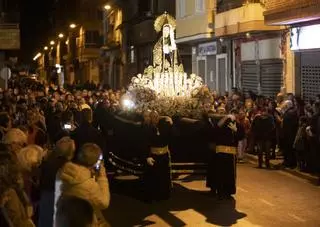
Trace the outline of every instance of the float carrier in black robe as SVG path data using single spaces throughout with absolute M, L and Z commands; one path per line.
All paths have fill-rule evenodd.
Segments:
M 228 196 L 232 195 L 236 193 L 236 156 L 238 144 L 238 141 L 244 137 L 244 130 L 237 122 L 237 132 L 232 131 L 228 126 L 232 122 L 231 119 L 227 119 L 223 125 L 219 127 L 218 124 L 215 125 L 214 130 L 211 131 L 215 142 L 215 151 L 210 150 L 215 153 L 213 157 L 213 160 L 209 161 L 208 173 L 207 180 L 207 186 L 211 188 L 212 192 L 216 193 L 220 196 Z
M 169 144 L 171 136 L 171 125 L 163 119 L 161 119 L 158 126 L 158 130 L 153 126 L 144 126 L 144 130 L 146 145 L 148 149 L 146 157 L 152 157 L 155 161 L 153 166 L 146 164 L 146 167 L 143 180 L 145 188 L 145 196 L 147 200 L 164 200 L 169 198 L 170 196 L 172 186 L 171 175 L 171 162 L 170 157 Z

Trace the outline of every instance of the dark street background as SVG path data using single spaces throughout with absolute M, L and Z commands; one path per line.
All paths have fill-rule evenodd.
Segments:
M 157 203 L 149 204 L 144 203 L 139 200 L 134 198 L 137 187 L 137 182 L 128 180 L 121 180 L 113 190 L 110 207 L 106 212 L 106 216 L 112 226 L 207 226 L 274 227 L 316 227 L 320 226 L 320 188 L 307 181 L 285 173 L 280 170 L 271 170 L 259 169 L 251 164 L 240 164 L 238 168 L 237 193 L 234 200 L 220 201 L 209 196 L 208 190 L 205 186 L 205 180 L 203 176 L 191 175 L 181 175 L 175 181 L 171 200 Z

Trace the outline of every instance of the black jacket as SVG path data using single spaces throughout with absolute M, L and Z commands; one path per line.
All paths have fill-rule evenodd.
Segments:
M 56 175 L 58 171 L 67 161 L 67 159 L 63 157 L 59 157 L 52 153 L 48 158 L 48 159 L 44 161 L 41 165 L 41 167 L 40 188 L 41 192 L 46 191 L 50 191 L 54 192 L 55 188 L 55 185 Z
M 251 127 L 255 140 L 268 140 L 270 141 L 273 137 L 275 126 L 274 118 L 270 115 L 257 115 L 254 119 L 252 123 Z
M 76 151 L 75 158 L 78 153 L 78 152 L 82 145 L 86 143 L 93 143 L 98 145 L 102 150 L 105 155 L 106 153 L 106 142 L 104 138 L 98 129 L 94 128 L 90 123 L 84 122 L 71 134 L 71 138 L 75 141 L 76 147 Z

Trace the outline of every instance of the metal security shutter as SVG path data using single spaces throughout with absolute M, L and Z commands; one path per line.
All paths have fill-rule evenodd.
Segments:
M 261 67 L 261 91 L 262 95 L 267 96 L 271 96 L 275 97 L 278 92 L 280 91 L 282 83 L 283 62 L 282 59 L 270 59 L 266 60 L 262 60 L 260 61 Z
M 246 92 L 251 91 L 255 93 L 258 93 L 258 66 L 257 66 L 255 61 L 243 61 L 241 64 L 241 86 L 243 91 Z
M 260 60 L 260 70 L 255 61 L 246 61 L 242 62 L 241 73 L 242 90 L 245 92 L 251 91 L 257 94 L 260 92 L 258 90 L 259 82 L 260 79 L 261 95 L 268 96 L 275 96 L 280 90 L 282 83 L 282 79 L 283 63 L 281 59 L 270 59 L 266 60 Z M 260 77 L 259 75 L 260 72 Z
M 306 52 L 301 54 L 301 88 L 302 96 L 304 100 L 314 100 L 316 95 L 320 94 L 320 52 Z

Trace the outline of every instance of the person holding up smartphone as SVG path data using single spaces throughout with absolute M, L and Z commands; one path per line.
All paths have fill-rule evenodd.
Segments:
M 57 180 L 61 180 L 61 194 L 60 198 L 57 203 L 66 196 L 74 196 L 86 200 L 92 204 L 94 208 L 96 217 L 100 224 L 105 222 L 100 210 L 106 209 L 109 205 L 110 199 L 109 185 L 108 180 L 106 176 L 106 172 L 103 161 L 102 151 L 98 145 L 91 143 L 85 143 L 80 149 L 74 161 L 66 163 L 61 170 L 57 173 Z
M 71 134 L 77 127 L 75 123 L 74 122 L 74 117 L 72 112 L 70 111 L 66 111 L 62 113 L 61 119 L 60 126 L 57 132 L 55 132 L 55 134 L 53 138 L 53 142 L 55 142 L 55 143 L 61 139 L 66 136 L 71 136 Z
M 98 173 L 99 172 L 101 168 L 101 164 L 104 164 L 103 156 L 104 155 L 100 154 L 99 158 L 96 164 L 95 165 L 95 169 Z

